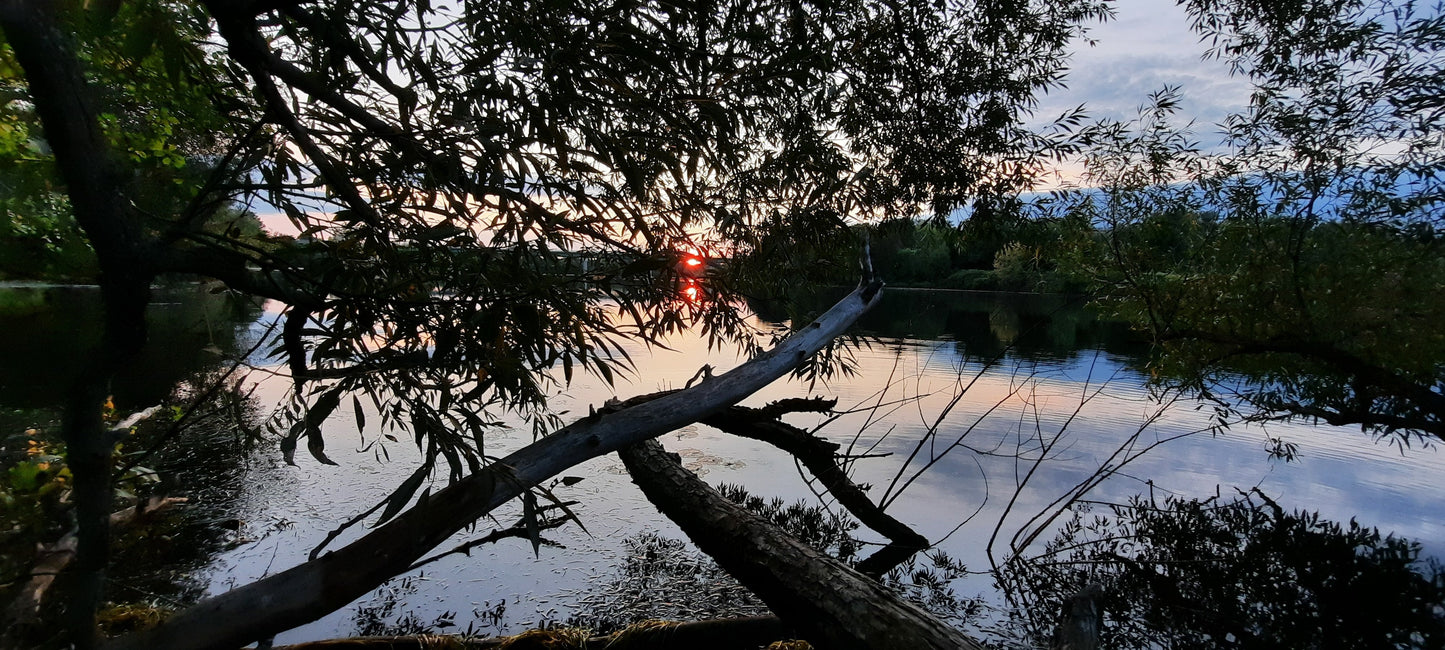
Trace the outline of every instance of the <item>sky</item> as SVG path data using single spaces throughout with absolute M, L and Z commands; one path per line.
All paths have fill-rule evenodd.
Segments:
M 1116 18 L 1110 22 L 1094 25 L 1089 33 L 1097 45 L 1076 44 L 1071 61 L 1066 90 L 1054 92 L 1043 98 L 1038 114 L 1039 118 L 1052 118 L 1081 103 L 1089 106 L 1089 114 L 1095 118 L 1132 119 L 1150 93 L 1171 84 L 1181 86 L 1184 96 L 1180 115 L 1196 119 L 1196 133 L 1207 142 L 1212 141 L 1215 127 L 1227 114 L 1244 108 L 1248 101 L 1249 85 L 1243 78 L 1230 76 L 1227 63 L 1219 60 L 1202 60 L 1209 46 L 1189 29 L 1189 21 L 1185 11 L 1171 0 L 1114 0 Z
M 1207 150 L 1220 141 L 1218 126 L 1227 115 L 1246 108 L 1250 91 L 1247 80 L 1230 74 L 1227 62 L 1204 58 L 1210 45 L 1190 30 L 1188 14 L 1172 0 L 1112 0 L 1116 17 L 1109 22 L 1091 24 L 1088 36 L 1095 44 L 1078 41 L 1073 48 L 1064 89 L 1057 89 L 1042 97 L 1029 127 L 1041 128 L 1060 115 L 1084 104 L 1090 121 L 1100 119 L 1133 120 L 1150 94 L 1167 86 L 1179 86 L 1182 95 L 1178 117 L 1180 127 L 1191 122 L 1194 139 Z M 1053 163 L 1053 171 L 1036 189 L 1045 190 L 1079 185 L 1082 166 L 1079 162 Z

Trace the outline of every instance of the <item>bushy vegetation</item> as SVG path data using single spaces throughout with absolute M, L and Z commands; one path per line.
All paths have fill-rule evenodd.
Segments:
M 1102 585 L 1103 634 L 1099 647 L 1122 648 L 1188 647 L 1193 648 L 1436 648 L 1445 642 L 1445 567 L 1421 557 L 1420 544 L 1350 522 L 1342 524 L 1320 518 L 1317 513 L 1285 510 L 1257 489 L 1233 499 L 1139 498 L 1096 511 L 1080 506 L 1059 534 L 1036 555 L 1011 562 L 1001 574 L 1001 582 L 1018 607 L 1025 627 L 1036 641 L 1047 643 L 1055 621 L 1025 613 L 1064 611 L 1065 601 L 1091 583 Z
M 857 282 L 858 266 L 852 260 L 861 259 L 865 242 L 869 250 L 873 271 L 891 286 L 923 288 L 1052 293 L 1086 293 L 1091 287 L 1070 263 L 1078 257 L 1074 251 L 1079 239 L 1097 233 L 1067 220 L 1025 213 L 1026 204 L 1017 204 L 1019 211 L 1006 228 L 995 223 L 989 237 L 981 237 L 971 217 L 954 224 L 942 219 L 896 218 L 853 228 L 827 242 L 800 247 L 787 247 L 787 255 L 775 255 L 766 259 L 786 264 L 812 282 L 842 284 Z M 747 263 L 758 264 L 759 259 L 748 259 Z
M 193 574 L 240 534 L 241 521 L 230 519 L 230 506 L 240 494 L 239 476 L 245 472 L 244 458 L 254 447 L 255 403 L 235 390 L 217 389 L 212 373 L 183 380 L 151 417 L 119 431 L 113 457 L 116 492 L 108 509 L 120 514 L 139 514 L 114 530 L 115 567 L 111 570 L 100 624 L 119 634 L 158 622 L 176 608 L 199 599 L 205 591 Z M 12 598 L 33 588 L 31 581 L 38 563 L 48 571 L 63 570 L 75 548 L 73 481 L 66 447 L 57 434 L 58 425 L 43 412 L 28 413 L 38 425 L 0 437 L 0 602 L 12 603 Z M 46 615 L 7 622 L 30 629 L 35 638 L 53 642 L 57 631 L 52 618 Z M 108 424 L 117 426 L 122 413 L 108 405 L 105 415 Z

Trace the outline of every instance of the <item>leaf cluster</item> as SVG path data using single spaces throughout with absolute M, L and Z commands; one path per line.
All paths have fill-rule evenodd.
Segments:
M 131 190 L 124 199 L 140 212 L 170 221 L 200 192 L 205 176 L 227 137 L 228 111 L 235 102 L 215 80 L 217 52 L 205 42 L 210 25 L 189 3 L 156 0 L 148 2 L 104 3 L 91 7 L 65 6 L 60 9 L 73 32 L 74 52 L 85 68 L 89 102 L 97 116 L 96 128 L 125 168 Z M 6 213 L 8 224 L 0 223 L 7 236 L 5 274 L 50 279 L 66 276 L 92 278 L 97 271 L 91 246 L 78 226 L 29 91 L 28 82 L 8 43 L 0 39 L 0 180 L 0 208 Z M 212 205 L 194 220 L 211 222 L 210 229 L 223 231 L 234 216 L 213 214 L 218 206 Z
M 1042 613 L 1063 611 L 1068 598 L 1092 582 L 1104 586 L 1102 644 L 1119 648 L 1188 647 L 1206 648 L 1329 647 L 1437 647 L 1445 636 L 1445 625 L 1438 613 L 1445 596 L 1445 571 L 1435 562 L 1421 560 L 1419 544 L 1390 536 L 1352 521 L 1346 525 L 1322 519 L 1316 512 L 1287 512 L 1256 489 L 1231 500 L 1170 498 L 1161 503 L 1140 497 L 1098 513 L 1079 509 L 1037 556 L 1015 560 L 1001 571 L 1001 581 L 1021 603 Z M 1049 639 L 1054 621 L 1045 615 L 1032 630 L 1037 639 Z
M 42 430 L 30 429 L 22 434 L 9 436 L 7 445 L 16 444 L 21 448 L 21 456 L 6 464 L 0 479 L 0 550 L 0 587 L 10 587 L 28 582 L 30 569 L 39 556 L 37 549 L 56 542 L 72 530 L 72 513 L 74 506 L 70 497 L 74 479 L 64 446 L 52 440 Z M 116 445 L 116 497 L 113 507 L 118 509 L 133 504 L 151 490 L 160 479 L 154 470 L 138 465 L 129 465 L 120 445 Z

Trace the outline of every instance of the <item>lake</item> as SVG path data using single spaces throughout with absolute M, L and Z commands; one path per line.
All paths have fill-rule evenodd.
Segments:
M 787 419 L 866 456 L 853 463 L 854 480 L 871 485 L 870 496 L 890 499 L 889 511 L 975 571 L 1008 554 L 1010 541 L 1039 525 L 1035 517 L 1107 464 L 1129 461 L 1087 494 L 1088 501 L 1120 502 L 1135 494 L 1203 497 L 1257 486 L 1288 508 L 1316 509 L 1326 518 L 1360 523 L 1419 541 L 1428 555 L 1445 556 L 1445 460 L 1435 448 L 1400 449 L 1351 429 L 1296 423 L 1211 430 L 1213 412 L 1188 400 L 1161 406 L 1144 375 L 1146 347 L 1120 325 L 1101 321 L 1068 297 L 887 289 L 883 300 L 856 327 L 864 342 L 852 350 L 855 374 L 811 387 L 798 380 L 782 379 L 744 402 L 756 406 L 781 398 L 815 395 L 838 399 L 836 417 L 793 415 Z M 643 532 L 682 537 L 633 487 L 616 457 L 608 455 L 567 472 L 582 481 L 555 489 L 557 496 L 573 500 L 587 531 L 571 524 L 543 534 L 551 542 L 534 555 L 530 542 L 513 538 L 442 559 L 329 616 L 281 636 L 278 643 L 351 635 L 368 618 L 448 622 L 492 633 L 516 632 L 584 612 L 589 590 L 612 579 L 632 548 L 626 541 Z M 347 400 L 328 423 L 328 452 L 341 466 L 322 466 L 303 453 L 288 467 L 273 446 L 251 452 L 235 470 L 245 481 L 211 506 L 235 526 L 193 572 L 197 588 L 213 594 L 297 564 L 334 528 L 379 501 L 414 469 L 417 452 L 405 441 L 361 450 L 381 433 L 373 416 L 360 436 Z M 0 424 L 11 430 L 28 424 L 56 400 L 68 369 L 80 362 L 76 340 L 89 340 L 97 306 L 93 289 L 0 289 Z M 277 306 L 237 304 L 193 287 L 161 293 L 152 312 L 157 334 L 134 374 L 117 382 L 117 406 L 138 409 L 163 398 L 180 379 L 243 353 L 278 315 Z M 736 483 L 763 497 L 812 498 L 812 488 L 787 454 L 695 424 L 663 436 L 663 444 L 710 483 Z M 557 390 L 551 404 L 569 420 L 610 399 L 681 387 L 706 363 L 724 371 L 740 362 L 737 355 L 710 349 L 700 336 L 680 336 L 668 341 L 669 350 L 629 347 L 639 372 L 611 386 L 587 376 Z M 259 404 L 270 407 L 284 398 L 288 381 L 265 373 L 273 361 L 254 351 L 249 361 L 263 370 L 245 380 Z M 517 522 L 521 506 L 508 507 L 437 549 L 447 548 Z M 489 439 L 487 454 L 500 455 L 531 442 L 531 429 L 520 424 Z M 1290 463 L 1269 458 L 1265 447 L 1272 437 L 1298 444 L 1299 457 Z M 959 594 L 991 597 L 992 580 L 980 574 L 954 583 Z M 758 327 L 782 327 L 787 315 L 755 304 Z M 357 526 L 332 545 L 356 538 L 365 528 Z M 821 295 L 814 306 L 825 308 L 834 296 Z M 882 539 L 860 528 L 864 542 Z

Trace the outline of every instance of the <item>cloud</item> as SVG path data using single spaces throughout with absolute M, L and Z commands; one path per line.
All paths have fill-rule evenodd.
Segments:
M 1227 62 L 1203 58 L 1209 47 L 1189 27 L 1189 20 L 1182 6 L 1156 0 L 1118 0 L 1115 4 L 1117 19 L 1091 28 L 1089 35 L 1097 44 L 1076 43 L 1065 88 L 1044 97 L 1037 116 L 1047 120 L 1079 104 L 1085 104 L 1091 118 L 1132 119 L 1151 93 L 1167 85 L 1181 86 L 1184 95 L 1179 115 L 1181 122 L 1195 121 L 1195 131 L 1206 146 L 1213 143 L 1216 123 L 1246 107 L 1250 91 L 1247 80 L 1230 75 Z

